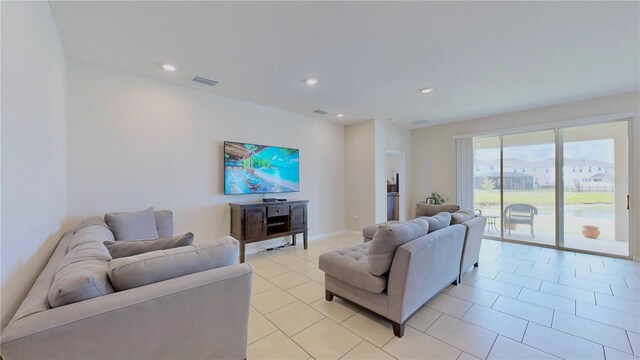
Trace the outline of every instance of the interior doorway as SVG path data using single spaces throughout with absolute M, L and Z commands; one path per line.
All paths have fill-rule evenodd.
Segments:
M 405 195 L 406 191 L 405 186 L 406 182 L 405 169 L 405 154 L 397 151 L 387 150 L 386 155 L 386 217 L 387 221 L 392 221 L 397 220 L 402 221 L 406 220 L 406 216 Z

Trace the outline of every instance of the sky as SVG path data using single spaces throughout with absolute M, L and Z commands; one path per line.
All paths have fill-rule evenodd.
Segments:
M 614 139 L 603 139 L 601 140 L 595 140 L 564 143 L 564 157 L 577 160 L 593 160 L 614 163 Z M 510 146 L 504 148 L 504 158 L 514 158 L 529 161 L 538 161 L 555 157 L 555 144 L 536 144 L 538 145 Z M 498 147 L 493 149 L 477 149 L 474 153 L 475 158 L 481 160 L 490 160 L 499 159 L 500 155 Z

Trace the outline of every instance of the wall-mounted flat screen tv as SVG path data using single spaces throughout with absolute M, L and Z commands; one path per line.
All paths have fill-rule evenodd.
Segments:
M 225 194 L 255 194 L 295 192 L 299 191 L 299 151 L 298 149 L 225 141 L 224 146 L 224 182 Z

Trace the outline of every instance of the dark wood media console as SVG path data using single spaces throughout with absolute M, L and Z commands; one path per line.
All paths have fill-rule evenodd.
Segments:
M 230 235 L 240 241 L 240 262 L 245 262 L 245 244 L 291 235 L 293 245 L 296 245 L 296 235 L 302 233 L 303 235 L 304 249 L 308 248 L 307 206 L 309 200 L 290 200 L 286 201 L 230 203 L 231 215 Z

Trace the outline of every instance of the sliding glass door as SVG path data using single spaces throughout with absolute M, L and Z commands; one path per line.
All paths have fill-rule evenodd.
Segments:
M 509 239 L 551 245 L 556 245 L 556 222 L 555 159 L 555 130 L 544 130 L 546 131 L 530 132 L 503 136 L 503 165 L 502 169 L 503 185 L 503 210 L 504 238 Z
M 528 132 L 473 138 L 474 155 L 473 184 L 474 207 L 480 210 L 487 219 L 484 235 L 488 237 L 620 256 L 629 256 L 630 216 L 628 208 L 629 179 L 629 121 L 620 121 L 573 127 L 560 127 Z
M 629 183 L 623 179 L 629 179 L 628 121 L 618 122 L 566 128 L 561 130 L 563 158 L 562 189 L 562 223 L 563 231 L 560 238 L 560 245 L 569 248 L 625 256 L 629 255 L 629 214 L 628 205 Z
M 486 217 L 487 221 L 485 228 L 484 235 L 491 237 L 501 237 L 501 142 L 501 137 L 497 136 L 485 137 L 474 138 L 473 143 L 474 152 L 473 156 L 474 160 L 474 165 L 473 188 L 474 208 L 481 211 L 482 216 Z

